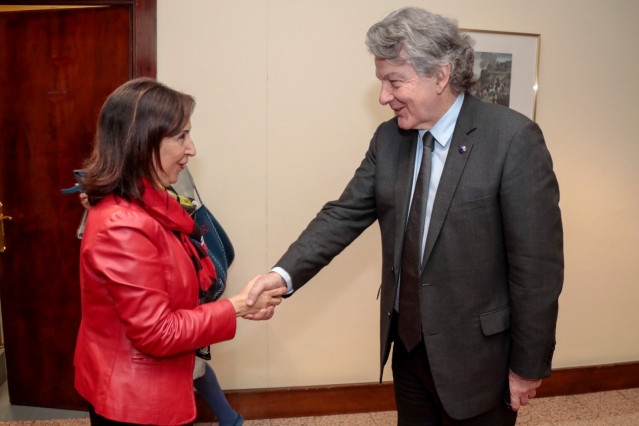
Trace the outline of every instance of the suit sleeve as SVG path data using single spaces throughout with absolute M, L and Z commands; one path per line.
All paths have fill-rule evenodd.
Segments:
M 550 155 L 546 147 L 541 130 L 534 122 L 528 122 L 515 134 L 506 157 L 500 194 L 501 207 L 508 262 L 508 279 L 511 303 L 511 328 L 512 340 L 510 369 L 519 376 L 532 379 L 544 378 L 550 375 L 552 358 L 555 346 L 555 336 L 558 311 L 558 298 L 562 288 L 564 267 L 562 222 L 559 206 L 559 190 Z
M 368 227 L 377 219 L 375 195 L 376 157 L 376 142 L 379 132 L 379 128 L 370 144 L 363 160 L 341 195 L 337 200 L 326 203 L 320 211 L 275 265 L 289 272 L 292 280 L 293 288 L 297 290 L 312 278 L 336 256 L 340 253 Z

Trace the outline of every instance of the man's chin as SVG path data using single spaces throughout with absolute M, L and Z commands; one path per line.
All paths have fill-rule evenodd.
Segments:
M 413 127 L 412 123 L 408 120 L 398 117 L 398 125 L 401 129 L 406 130 L 411 130 Z

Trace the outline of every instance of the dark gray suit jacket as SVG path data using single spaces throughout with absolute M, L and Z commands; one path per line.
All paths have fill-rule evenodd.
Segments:
M 467 94 L 458 118 L 434 203 L 426 244 L 419 292 L 423 335 L 432 372 L 441 400 L 448 414 L 457 419 L 472 417 L 498 404 L 507 386 L 508 369 L 523 377 L 536 379 L 550 376 L 559 298 L 563 281 L 563 239 L 558 186 L 541 130 L 533 121 L 509 109 L 485 103 Z M 380 312 L 381 370 L 387 360 L 390 349 L 389 331 L 401 263 L 401 251 L 411 187 L 417 132 L 400 130 L 395 118 L 378 126 L 362 163 L 338 200 L 327 203 L 277 263 L 291 275 L 294 288 L 299 289 L 377 219 L 380 225 L 383 256 Z

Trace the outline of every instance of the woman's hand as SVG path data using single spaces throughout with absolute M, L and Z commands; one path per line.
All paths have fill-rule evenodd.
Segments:
M 80 202 L 85 209 L 88 210 L 90 209 L 90 205 L 88 200 L 88 196 L 86 193 L 82 192 L 80 192 L 79 196 Z
M 270 319 L 274 313 L 274 307 L 278 305 L 282 302 L 282 295 L 287 292 L 287 287 L 279 287 L 274 289 L 262 291 L 252 305 L 253 306 L 248 306 L 246 303 L 249 293 L 255 281 L 256 280 L 250 280 L 238 294 L 229 298 L 235 308 L 236 316 L 243 316 L 260 313 L 261 319 Z

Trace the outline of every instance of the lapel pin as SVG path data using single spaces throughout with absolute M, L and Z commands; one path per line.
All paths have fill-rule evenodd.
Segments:
M 467 147 L 463 145 L 461 146 L 459 146 L 458 151 L 461 154 L 465 154 L 467 150 Z

